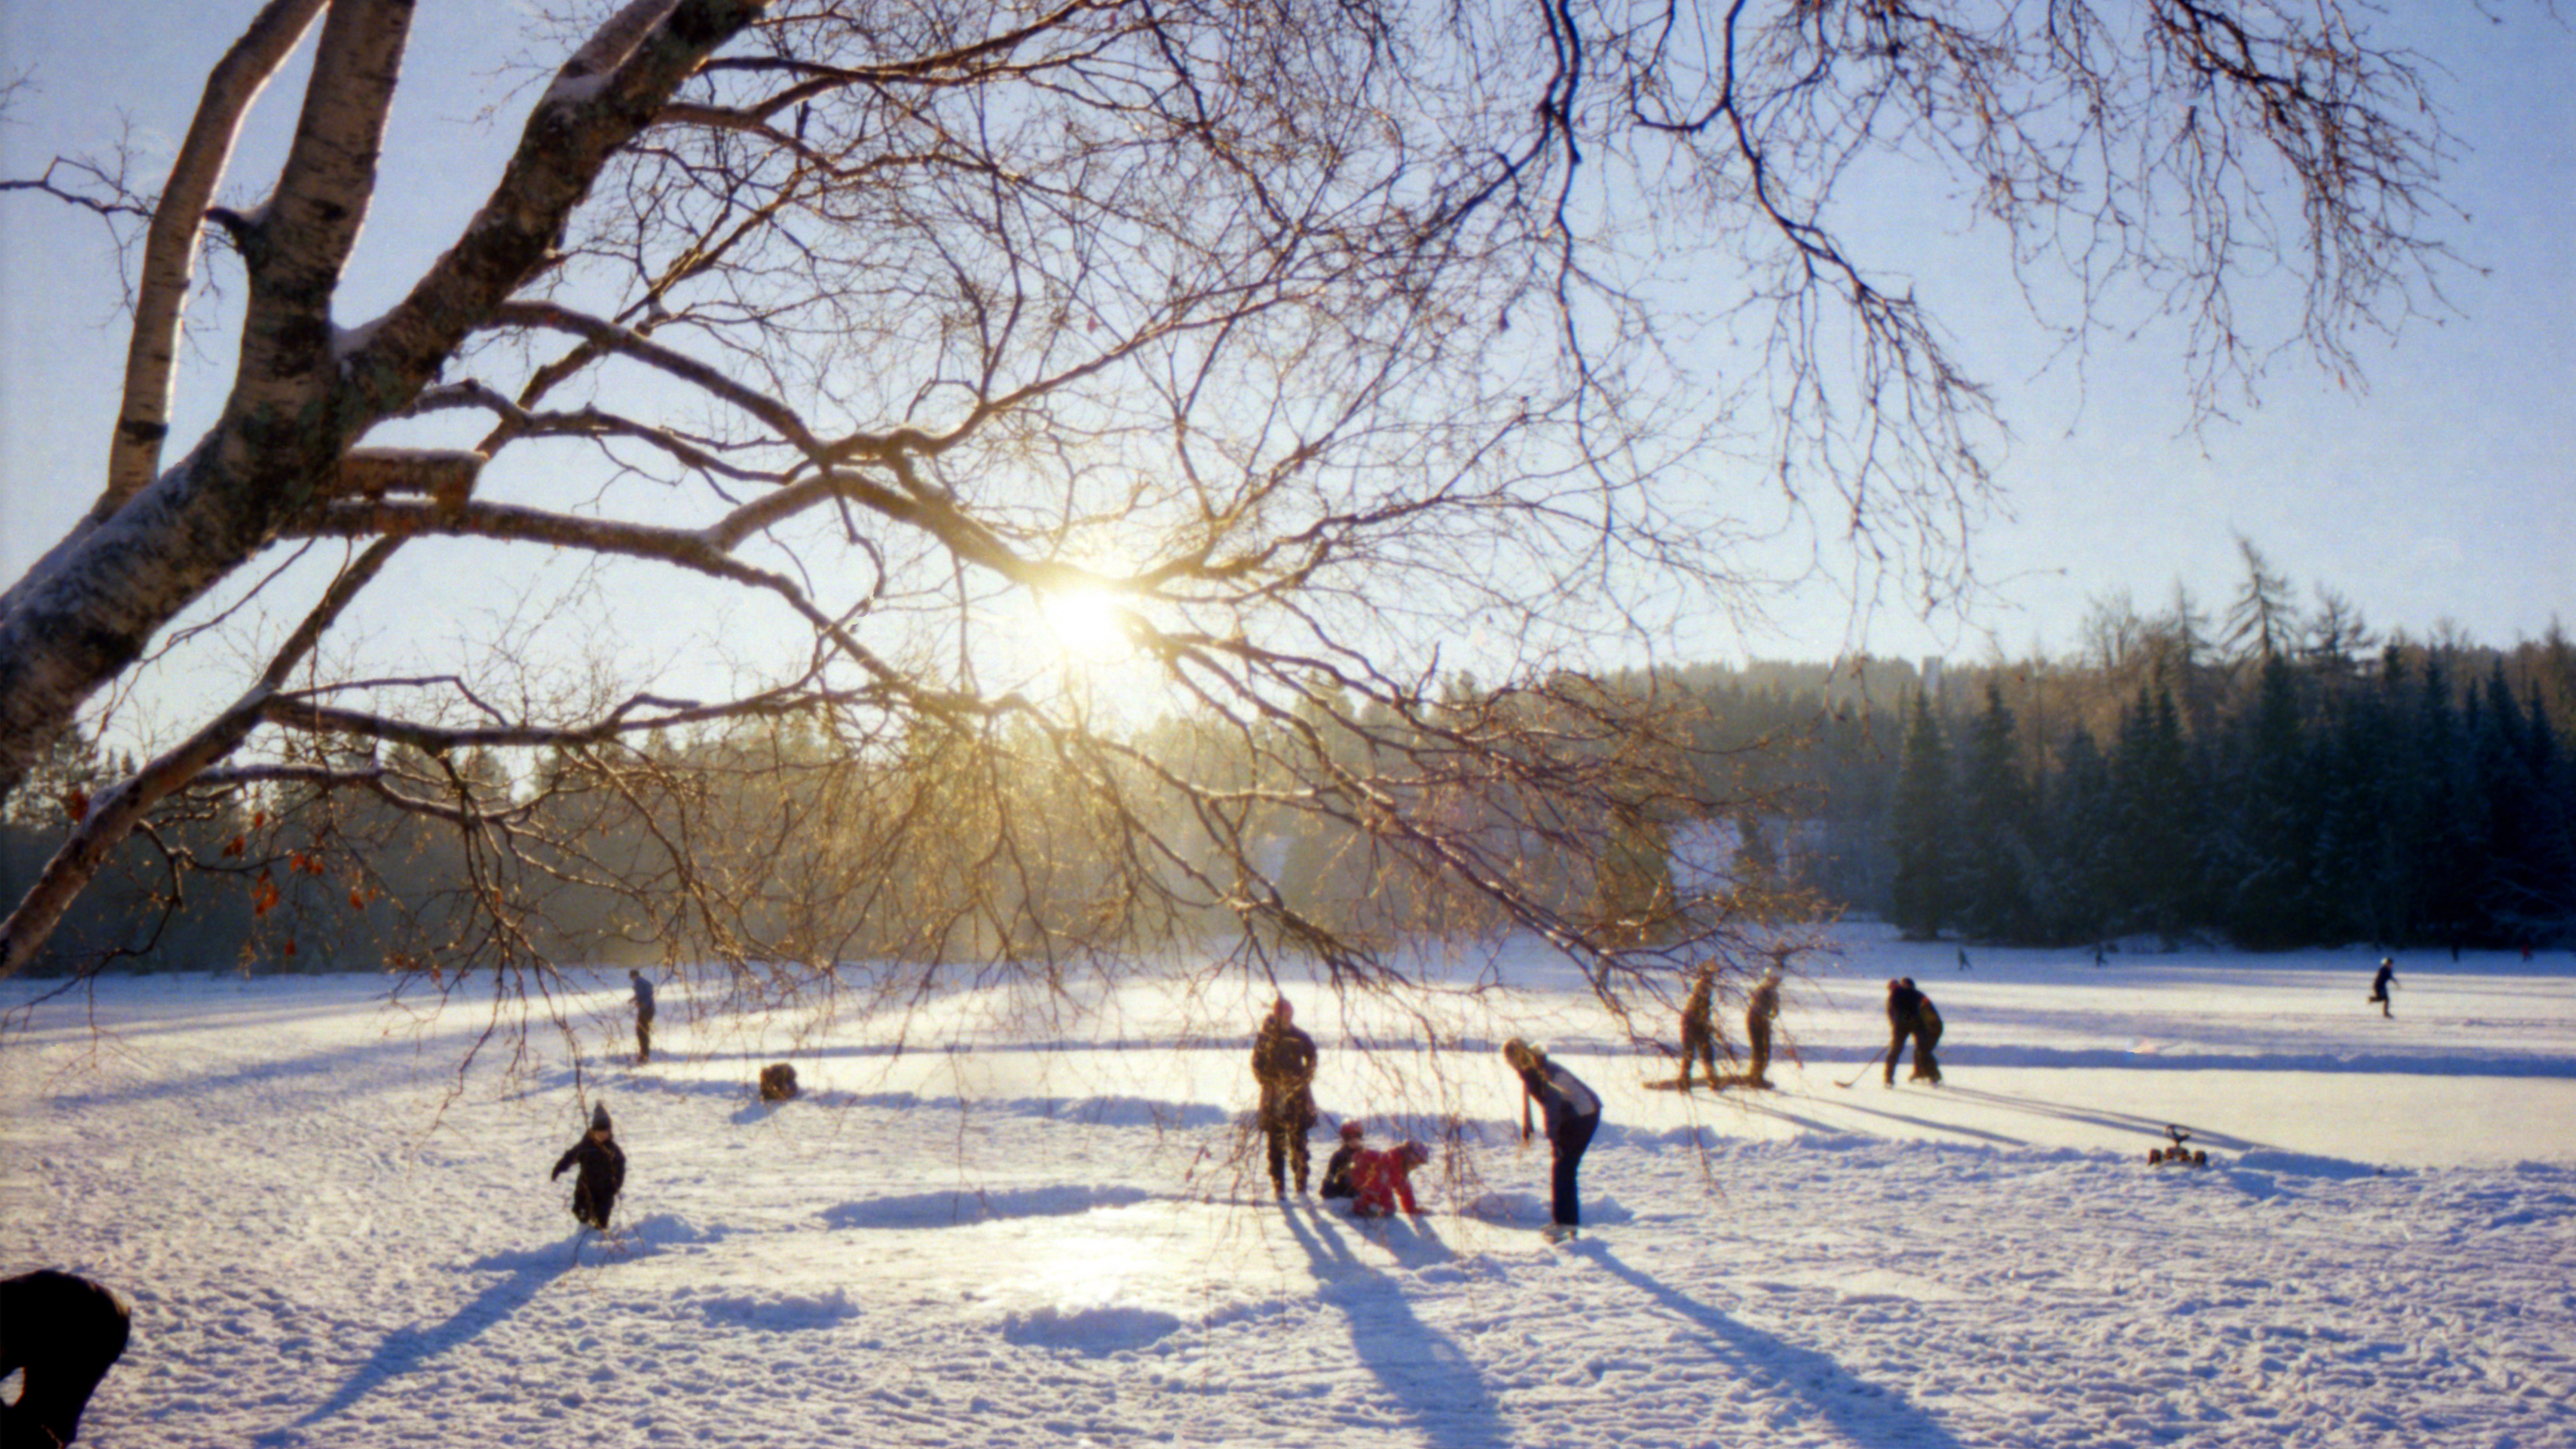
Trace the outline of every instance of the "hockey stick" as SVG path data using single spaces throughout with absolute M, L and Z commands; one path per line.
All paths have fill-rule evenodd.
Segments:
M 1853 1086 L 1874 1067 L 1878 1066 L 1887 1054 L 1887 1049 L 1882 1048 L 1866 1061 L 1860 1071 L 1848 1080 L 1838 1081 L 1836 1086 L 1847 1089 Z

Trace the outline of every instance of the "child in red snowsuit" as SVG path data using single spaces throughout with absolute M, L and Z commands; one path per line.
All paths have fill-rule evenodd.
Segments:
M 1419 1142 L 1408 1142 L 1386 1150 L 1362 1150 L 1354 1156 L 1351 1177 L 1354 1193 L 1354 1215 L 1360 1217 L 1391 1216 L 1399 1203 L 1407 1215 L 1421 1215 L 1409 1183 L 1410 1172 L 1430 1159 L 1430 1150 Z

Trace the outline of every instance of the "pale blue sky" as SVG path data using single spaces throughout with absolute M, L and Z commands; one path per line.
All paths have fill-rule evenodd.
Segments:
M 2016 438 L 1997 470 L 2016 518 L 1994 520 L 1977 539 L 1978 568 L 1994 595 L 1967 620 L 1910 621 L 1897 597 L 1868 620 L 1867 646 L 1897 656 L 2067 650 L 2088 601 L 2125 589 L 2143 610 L 2163 607 L 2179 580 L 2215 611 L 2239 578 L 2235 535 L 2247 535 L 2305 590 L 2324 582 L 2360 604 L 2375 627 L 2425 633 L 2444 620 L 2500 645 L 2576 618 L 2576 278 L 2565 247 L 2576 226 L 2576 38 L 2537 9 L 2433 4 L 2391 18 L 2433 61 L 2460 147 L 2449 189 L 2470 218 L 2445 232 L 2469 264 L 2446 279 L 2458 316 L 2410 321 L 2394 339 L 2362 341 L 2368 386 L 2343 385 L 2288 357 L 2265 383 L 2262 406 L 2192 435 L 2171 351 L 2107 342 L 2092 355 L 2082 389 L 2066 369 L 2038 375 L 2042 354 L 1999 274 L 1971 275 L 1945 261 L 1956 239 L 1906 234 L 1863 241 L 1880 265 L 1905 271 L 1946 319 L 1965 359 L 1997 387 Z M 13 576 L 88 502 L 97 487 L 124 336 L 112 271 L 95 222 L 37 199 L 0 199 L 0 571 Z M 103 148 L 125 115 L 147 145 L 175 134 L 247 3 L 102 0 L 79 6 L 0 0 L 0 74 L 34 71 L 39 86 L 0 136 L 0 170 L 23 177 L 56 150 Z M 516 131 L 528 91 L 479 119 L 507 83 L 494 78 L 526 49 L 516 8 L 504 0 L 424 0 L 385 184 L 343 320 L 368 317 L 463 223 Z M 1746 640 L 1713 626 L 1683 632 L 1678 658 L 1825 657 L 1852 637 L 1844 605 L 1816 590 L 1779 611 L 1777 630 Z M 243 153 L 273 158 L 297 92 L 292 77 L 274 86 Z M 183 386 L 182 440 L 203 426 L 220 372 L 209 365 Z M 243 200 L 260 190 L 256 164 L 239 172 Z

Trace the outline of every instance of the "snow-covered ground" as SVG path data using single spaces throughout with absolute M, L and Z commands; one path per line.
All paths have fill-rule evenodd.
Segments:
M 826 1025 L 729 1013 L 665 986 L 657 1062 L 641 1069 L 606 1055 L 625 1028 L 623 977 L 602 978 L 577 1071 L 560 1037 L 494 1042 L 459 1070 L 484 1014 L 413 1015 L 370 979 L 126 978 L 36 1009 L 0 1040 L 0 1276 L 53 1265 L 99 1278 L 135 1304 L 135 1340 L 91 1407 L 82 1442 L 99 1445 L 688 1444 L 1914 1445 L 2576 1445 L 2576 961 L 2402 958 L 2394 1021 L 2364 1003 L 2370 954 L 2113 956 L 1980 950 L 1907 946 L 1862 926 L 1790 991 L 1782 1023 L 1801 1054 L 1760 1097 L 1649 1090 L 1670 1063 L 1635 1053 L 1558 968 L 1511 956 L 1509 989 L 1435 998 L 1414 1018 L 1291 989 L 1324 1051 L 1324 1111 L 1439 1140 L 1422 1220 L 1361 1224 L 1308 1200 L 1273 1203 L 1247 1151 L 1249 999 L 1139 985 L 1043 1022 L 965 996 L 895 1027 L 856 1012 Z M 1517 1143 L 1517 1089 L 1492 1047 L 1513 1033 L 1544 1043 L 1605 1096 L 1605 1126 L 1584 1165 L 1586 1233 L 1562 1247 L 1544 1241 L 1546 1153 Z M 607 1102 L 631 1164 L 610 1237 L 576 1234 L 550 1168 L 593 1099 Z M 1915 976 L 1947 1015 L 1943 1089 L 1853 1079 L 1882 1040 L 1882 981 Z M 750 1095 L 760 1064 L 794 1061 L 809 1093 L 773 1110 Z M 2170 1122 L 2213 1155 L 2205 1170 L 2146 1166 Z M 0 1008 L 26 1002 L 43 982 L 0 987 Z

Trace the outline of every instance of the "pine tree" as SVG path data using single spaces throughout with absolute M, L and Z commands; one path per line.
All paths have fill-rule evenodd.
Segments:
M 1894 873 L 1891 885 L 1891 918 L 1909 938 L 1926 939 L 1936 936 L 1957 912 L 1951 871 L 1954 831 L 1951 765 L 1947 746 L 1925 692 L 1916 692 L 1892 809 Z

